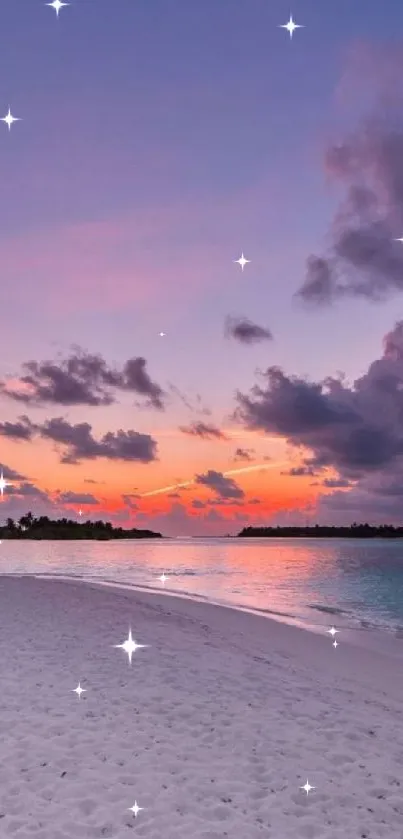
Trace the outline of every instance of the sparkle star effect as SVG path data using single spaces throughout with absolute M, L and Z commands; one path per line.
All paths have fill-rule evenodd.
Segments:
M 116 648 L 120 648 L 124 650 L 128 655 L 130 665 L 131 664 L 132 658 L 132 654 L 138 649 L 147 647 L 148 645 L 137 644 L 135 640 L 132 637 L 131 629 L 129 629 L 129 635 L 127 640 L 122 644 L 113 645 Z
M 311 790 L 315 790 L 316 788 L 310 785 L 308 780 L 307 780 L 305 785 L 300 787 L 300 789 L 305 791 L 307 795 L 308 795 Z
M 326 631 L 333 637 L 340 631 L 338 630 L 337 630 L 333 627 Z
M 8 125 L 8 129 L 11 130 L 11 125 L 16 121 L 20 121 L 20 118 L 16 118 L 12 116 L 9 106 L 8 114 L 3 118 L 1 118 L 1 121 L 3 121 Z
M 55 9 L 57 18 L 59 15 L 60 9 L 65 6 L 71 5 L 69 4 L 71 3 L 61 2 L 61 0 L 53 0 L 53 2 L 44 4 Z
M 335 648 L 337 648 L 338 644 L 339 643 L 335 640 L 337 639 L 335 639 L 332 645 Z
M 169 578 L 163 573 L 159 578 L 160 581 L 164 584 Z
M 159 335 L 161 337 L 165 337 L 166 333 L 162 332 L 160 332 Z
M 76 692 L 80 700 L 82 692 L 86 692 L 86 689 L 82 689 L 80 683 L 79 683 L 76 689 L 72 689 L 72 692 Z
M 4 489 L 11 484 L 4 479 L 3 472 L 4 471 L 1 471 L 0 478 L 0 490 L 1 496 L 3 499 Z
M 144 808 L 138 806 L 137 802 L 135 801 L 134 805 L 130 808 L 127 808 L 135 815 L 133 816 L 137 817 L 138 813 L 144 809 Z
M 243 251 L 241 255 L 241 256 L 238 260 L 234 260 L 234 262 L 239 264 L 241 266 L 241 270 L 243 271 L 246 264 L 250 263 L 250 260 L 246 259 L 244 256 Z
M 300 28 L 304 28 L 304 26 L 303 25 L 299 25 L 294 22 L 291 14 L 290 13 L 290 18 L 287 24 L 281 25 L 279 25 L 279 28 L 283 28 L 287 29 L 290 35 L 290 39 L 292 39 L 293 34 L 296 29 Z
M 81 509 L 78 511 L 78 515 L 81 517 L 83 514 L 82 510 Z

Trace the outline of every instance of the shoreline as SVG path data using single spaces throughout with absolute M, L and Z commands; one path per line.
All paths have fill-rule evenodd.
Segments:
M 232 610 L 236 613 L 242 613 L 286 626 L 292 627 L 321 637 L 330 638 L 326 631 L 332 626 L 336 626 L 339 634 L 338 641 L 342 638 L 343 642 L 360 649 L 373 650 L 383 655 L 399 659 L 403 662 L 403 629 L 396 630 L 388 626 L 379 626 L 357 618 L 357 625 L 353 627 L 340 609 L 318 608 L 318 612 L 323 618 L 327 615 L 329 620 L 325 623 L 310 622 L 300 617 L 267 609 L 260 609 L 212 599 L 206 595 L 171 590 L 165 586 L 158 589 L 145 584 L 93 578 L 75 575 L 57 574 L 50 572 L 36 573 L 12 573 L 0 574 L 0 578 L 32 578 L 40 580 L 81 584 L 107 590 L 141 594 L 192 602 L 197 604 Z
M 304 839 L 344 839 L 345 835 L 378 839 L 401 839 L 402 806 L 399 786 L 403 756 L 402 710 L 403 674 L 392 658 L 342 642 L 333 650 L 329 634 L 323 636 L 253 614 L 164 593 L 121 590 L 92 582 L 10 574 L 0 576 L 0 652 L 4 679 L 0 696 L 3 759 L 0 765 L 2 836 L 68 839 L 72 836 L 121 839 L 134 827 L 145 839 L 218 839 L 222 837 Z M 114 648 L 127 638 L 129 626 L 137 643 L 148 645 L 134 653 L 131 666 L 123 650 Z M 129 811 L 135 801 L 144 809 L 135 819 Z M 308 780 L 316 789 L 308 796 L 300 788 Z M 79 700 L 74 691 L 79 681 L 85 691 Z

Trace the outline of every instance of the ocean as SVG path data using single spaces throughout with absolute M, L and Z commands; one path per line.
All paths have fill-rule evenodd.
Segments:
M 372 629 L 403 638 L 403 540 L 237 539 L 116 540 L 105 542 L 56 541 L 20 541 L 4 540 L 0 545 L 0 574 L 34 574 L 47 577 L 68 577 L 176 594 L 243 609 L 321 632 L 332 625 L 358 633 Z M 163 583 L 158 578 L 164 573 L 168 579 Z

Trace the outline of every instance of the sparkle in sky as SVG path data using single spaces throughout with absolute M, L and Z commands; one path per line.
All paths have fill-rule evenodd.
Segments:
M 59 15 L 60 11 L 62 7 L 70 5 L 70 4 L 65 2 L 61 2 L 61 0 L 52 0 L 54 1 L 50 3 L 46 3 L 46 5 L 51 7 L 55 9 L 57 18 Z
M 291 39 L 292 39 L 294 31 L 299 28 L 304 28 L 304 26 L 302 25 L 296 24 L 293 20 L 292 16 L 290 13 L 290 18 L 288 22 L 286 24 L 280 25 L 279 26 L 280 28 L 284 28 L 289 32 L 290 38 Z
M 5 480 L 3 475 L 3 471 L 1 471 L 0 478 L 0 492 L 2 499 L 3 497 L 5 488 L 11 484 Z
M 7 124 L 9 131 L 11 130 L 11 125 L 16 121 L 20 121 L 20 118 L 12 116 L 11 111 L 9 106 L 8 114 L 4 117 L 0 119 Z
M 243 251 L 239 259 L 233 261 L 241 266 L 241 270 L 243 271 L 246 264 L 250 263 L 250 260 L 246 259 L 244 256 Z

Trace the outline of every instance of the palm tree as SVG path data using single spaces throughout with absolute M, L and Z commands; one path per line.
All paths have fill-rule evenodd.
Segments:
M 28 512 L 28 513 L 22 516 L 19 520 L 19 524 L 21 528 L 21 529 L 25 530 L 30 529 L 35 519 L 34 518 L 31 511 Z

